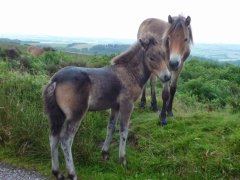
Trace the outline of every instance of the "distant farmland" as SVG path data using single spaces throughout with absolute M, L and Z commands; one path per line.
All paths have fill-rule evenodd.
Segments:
M 78 44 L 71 46 L 71 48 L 80 49 L 80 50 L 84 48 L 90 49 L 91 48 L 97 45 L 98 44 L 89 44 L 86 43 L 82 44 Z

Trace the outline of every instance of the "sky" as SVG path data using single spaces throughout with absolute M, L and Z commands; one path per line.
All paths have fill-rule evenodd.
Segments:
M 153 17 L 167 21 L 168 15 L 177 16 L 180 14 L 191 17 L 191 24 L 193 35 L 194 43 L 212 43 L 235 44 L 240 44 L 240 8 L 238 0 L 197 0 L 143 0 L 43 0 L 39 1 L 29 0 L 1 0 L 0 19 L 0 37 L 7 37 L 8 34 L 41 35 L 51 35 L 73 37 L 84 37 L 137 39 L 137 32 L 140 25 L 143 20 Z

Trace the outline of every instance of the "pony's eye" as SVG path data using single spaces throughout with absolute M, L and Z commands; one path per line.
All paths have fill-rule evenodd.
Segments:
M 150 58 L 151 61 L 154 61 L 154 58 Z
M 166 41 L 169 42 L 170 41 L 170 37 L 167 37 Z
M 185 37 L 184 42 L 187 42 L 188 40 L 188 38 L 186 38 Z

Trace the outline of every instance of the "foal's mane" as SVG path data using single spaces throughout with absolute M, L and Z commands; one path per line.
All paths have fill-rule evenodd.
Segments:
M 189 31 L 189 40 L 190 44 L 193 44 L 193 38 L 191 26 L 192 25 L 186 26 L 185 22 L 186 18 L 184 16 L 180 15 L 176 17 L 173 17 L 174 21 L 173 22 L 166 31 L 163 36 L 163 40 L 164 39 L 170 34 L 174 32 L 178 27 L 182 27 L 184 31 L 184 32 Z
M 111 64 L 126 64 L 130 62 L 134 59 L 134 57 L 140 50 L 143 51 L 145 51 L 144 50 L 139 41 L 138 41 L 127 50 L 114 58 L 111 60 Z M 157 43 L 156 39 L 156 35 L 155 35 L 151 33 L 146 33 L 142 39 L 143 41 L 148 43 L 149 46 L 154 45 L 158 44 Z
M 143 49 L 142 48 L 141 44 L 138 42 L 135 43 L 135 44 L 130 47 L 129 48 L 129 49 L 115 57 L 111 60 L 111 64 L 125 64 L 132 60 L 136 53 L 140 51 L 139 50 Z

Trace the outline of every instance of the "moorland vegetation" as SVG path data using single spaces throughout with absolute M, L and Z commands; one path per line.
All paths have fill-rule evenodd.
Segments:
M 136 102 L 131 118 L 130 129 L 127 144 L 128 164 L 127 168 L 122 168 L 118 157 L 119 133 L 115 132 L 110 148 L 110 161 L 103 161 L 100 152 L 105 137 L 109 114 L 109 110 L 97 112 L 88 112 L 77 133 L 73 145 L 73 156 L 78 175 L 84 179 L 185 179 L 240 179 L 240 173 L 240 67 L 229 64 L 210 61 L 202 61 L 197 58 L 191 58 L 186 63 L 178 83 L 178 87 L 173 108 L 175 117 L 168 117 L 168 125 L 162 128 L 158 126 L 159 113 L 154 113 L 150 108 L 150 93 L 148 84 L 147 108 L 139 109 L 139 101 Z M 51 169 L 51 157 L 50 153 L 48 119 L 43 111 L 42 94 L 42 89 L 53 74 L 62 68 L 69 65 L 91 67 L 100 67 L 109 65 L 111 59 L 117 54 L 103 55 L 90 55 L 67 53 L 61 51 L 44 53 L 38 57 L 27 54 L 19 44 L 18 48 L 21 53 L 13 59 L 7 56 L 6 49 L 3 45 L 0 51 L 0 160 L 17 167 L 22 167 L 39 171 L 48 178 L 52 178 Z M 159 80 L 157 87 L 158 107 L 161 107 L 161 90 L 162 86 Z M 60 157 L 61 169 L 65 170 L 63 156 L 60 149 Z

